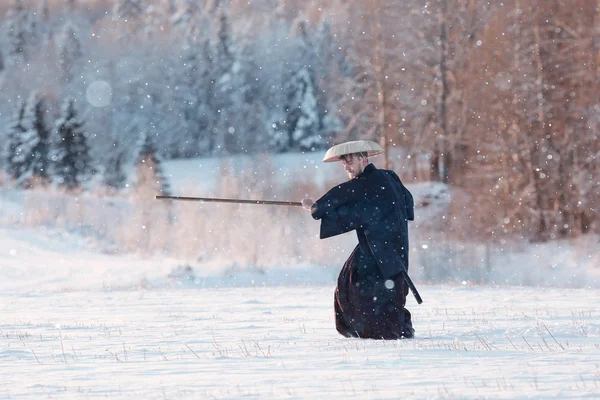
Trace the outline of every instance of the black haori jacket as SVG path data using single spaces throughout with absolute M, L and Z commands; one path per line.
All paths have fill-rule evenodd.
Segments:
M 393 277 L 408 267 L 408 220 L 414 220 L 414 204 L 412 195 L 405 187 L 394 171 L 378 169 L 372 164 L 368 164 L 359 176 L 332 188 L 313 205 L 311 211 L 313 218 L 321 221 L 320 234 L 321 239 L 356 230 L 360 248 L 366 254 L 371 254 L 376 260 L 384 279 Z

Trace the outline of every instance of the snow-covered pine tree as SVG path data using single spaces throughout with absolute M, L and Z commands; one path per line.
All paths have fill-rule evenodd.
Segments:
M 19 185 L 28 187 L 32 184 L 31 179 L 39 179 L 40 183 L 47 183 L 49 180 L 49 173 L 48 168 L 49 164 L 50 132 L 46 125 L 46 108 L 44 98 L 39 94 L 35 92 L 31 95 L 24 113 L 23 125 L 27 130 L 22 134 L 14 157 L 13 162 L 20 165 L 19 174 L 16 178 Z
M 136 178 L 135 188 L 137 192 L 150 190 L 153 195 L 170 195 L 170 186 L 168 180 L 165 175 L 162 168 L 162 160 L 158 153 L 153 140 L 149 134 L 143 132 L 141 139 L 141 147 L 136 162 Z
M 230 25 L 227 14 L 224 11 L 219 14 L 219 20 L 217 38 L 215 45 L 216 50 L 215 53 L 216 62 L 221 70 L 226 73 L 230 70 L 234 62 L 232 48 L 233 48 Z
M 7 133 L 8 145 L 6 149 L 5 159 L 6 171 L 11 178 L 16 179 L 24 172 L 24 160 L 19 153 L 21 149 L 21 140 L 23 139 L 23 135 L 27 130 L 23 123 L 26 106 L 26 101 L 21 101 L 11 123 L 9 124 Z
M 80 187 L 83 182 L 88 180 L 93 171 L 86 135 L 84 131 L 83 124 L 78 117 L 74 100 L 70 98 L 65 100 L 62 107 L 60 116 L 56 123 L 56 132 L 58 141 L 54 149 L 52 158 L 53 162 L 53 179 L 61 186 L 71 190 Z
M 30 15 L 23 2 L 23 0 L 13 0 L 13 1 L 6 16 L 6 31 L 7 59 L 10 64 L 15 64 L 27 59 L 26 51 L 30 35 Z
M 324 147 L 327 142 L 322 135 L 323 119 L 325 115 L 325 110 L 323 106 L 318 100 L 317 93 L 318 89 L 313 62 L 315 58 L 312 41 L 308 34 L 304 21 L 300 21 L 297 28 L 300 39 L 300 58 L 298 67 L 285 87 L 286 96 L 283 113 L 284 119 L 275 129 L 283 131 L 283 137 L 287 142 L 282 150 L 310 151 Z
M 52 31 L 50 17 L 50 10 L 48 0 L 43 0 L 39 8 L 39 22 L 40 26 L 39 31 L 40 38 L 42 39 L 41 42 L 47 43 L 50 39 L 52 35 Z
M 42 10 L 38 7 L 39 8 L 35 9 L 28 13 L 29 14 L 28 29 L 28 36 L 27 40 L 29 46 L 38 46 L 41 40 L 45 34 L 46 27 L 41 19 L 41 14 Z
M 232 150 L 234 138 L 230 131 L 231 123 L 230 118 L 232 115 L 232 95 L 233 89 L 232 68 L 235 61 L 233 41 L 228 18 L 226 13 L 223 11 L 219 13 L 217 36 L 213 46 L 214 67 L 213 78 L 216 82 L 213 102 L 212 102 L 218 112 L 214 128 L 215 144 L 212 151 L 217 154 L 227 153 Z
M 178 123 L 168 150 L 172 157 L 195 157 L 209 154 L 210 135 L 207 128 L 212 113 L 208 106 L 208 99 L 207 92 L 212 91 L 212 84 L 209 76 L 212 63 L 210 57 L 206 57 L 204 43 L 200 42 L 187 33 L 178 74 L 175 95 L 180 112 L 180 119 Z
M 197 87 L 199 80 L 199 71 L 200 67 L 198 59 L 198 54 L 194 41 L 188 41 L 183 51 L 182 61 L 182 73 L 179 78 L 182 84 L 178 88 L 177 96 L 182 107 L 179 141 L 175 150 L 176 156 L 183 156 L 188 157 L 193 156 L 197 149 L 197 139 L 198 135 L 197 122 L 197 113 L 200 103 L 199 97 L 202 93 L 201 88 Z M 191 39 L 188 36 L 186 41 Z
M 315 71 L 318 71 L 318 75 L 317 83 L 320 90 L 317 91 L 317 99 L 318 103 L 324 105 L 320 108 L 324 113 L 322 120 L 321 135 L 326 145 L 331 144 L 337 134 L 343 130 L 343 125 L 341 117 L 338 113 L 340 102 L 340 94 L 337 86 L 339 83 L 339 75 L 346 73 L 345 69 L 349 67 L 345 58 L 346 52 L 341 47 L 331 29 L 331 25 L 328 20 L 323 20 L 317 30 L 314 40 L 315 55 L 314 59 Z
M 102 176 L 104 185 L 113 191 L 117 191 L 125 187 L 127 177 L 123 169 L 123 164 L 125 160 L 125 154 L 117 142 L 115 142 L 108 158 L 106 166 Z
M 317 101 L 314 74 L 312 70 L 305 64 L 294 75 L 288 88 L 288 102 L 286 110 L 287 114 L 286 124 L 290 147 L 300 150 L 308 150 L 321 147 L 323 144 L 323 139 L 320 135 L 320 112 Z
M 230 135 L 235 135 L 235 153 L 252 153 L 258 150 L 264 150 L 266 139 L 264 132 L 265 121 L 268 117 L 266 116 L 263 91 L 264 87 L 261 80 L 263 72 L 261 69 L 260 62 L 257 58 L 253 41 L 238 42 L 237 46 L 236 59 L 232 72 L 233 85 L 235 89 L 232 94 L 232 125 L 236 131 Z
M 143 16 L 147 9 L 147 7 L 142 0 L 116 0 L 116 1 L 113 7 L 112 16 L 114 22 L 116 22 L 115 30 L 121 39 L 130 42 L 133 36 L 137 36 L 144 28 Z
M 68 82 L 72 80 L 77 63 L 82 56 L 83 56 L 82 45 L 78 37 L 78 33 L 74 25 L 70 21 L 63 26 L 60 43 L 59 60 L 65 81 Z
M 198 119 L 199 141 L 199 154 L 203 155 L 212 153 L 216 146 L 216 133 L 215 122 L 217 118 L 218 109 L 216 105 L 216 83 L 214 77 L 216 69 L 212 49 L 209 41 L 207 40 L 201 45 L 199 62 L 202 66 L 199 77 L 199 83 L 203 88 L 202 94 L 200 100 L 199 108 L 197 111 Z
M 113 15 L 117 18 L 122 20 L 129 21 L 139 16 L 143 13 L 144 9 L 141 0 L 118 0 L 114 7 L 113 11 Z

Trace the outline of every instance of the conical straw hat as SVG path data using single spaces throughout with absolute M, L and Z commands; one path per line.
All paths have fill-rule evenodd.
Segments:
M 384 152 L 380 145 L 372 141 L 360 140 L 358 141 L 352 141 L 336 145 L 330 148 L 326 153 L 323 159 L 323 162 L 332 162 L 341 161 L 340 156 L 362 152 L 367 152 L 368 156 L 375 156 Z

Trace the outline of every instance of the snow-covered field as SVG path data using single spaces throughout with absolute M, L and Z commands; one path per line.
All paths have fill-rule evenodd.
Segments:
M 562 398 L 598 398 L 600 394 L 600 316 L 596 292 L 580 289 L 554 289 L 420 286 L 425 303 L 418 307 L 410 298 L 418 338 L 400 341 L 378 341 L 341 338 L 333 328 L 332 287 L 311 285 L 290 287 L 109 291 L 36 292 L 0 295 L 2 318 L 0 328 L 0 399 L 79 398 L 184 399 L 333 399 Z
M 190 279 L 174 260 L 95 254 L 85 248 L 85 241 L 69 235 L 25 229 L 1 228 L 0 251 L 0 399 L 80 398 L 183 399 L 313 399 L 588 398 L 600 398 L 600 314 L 597 289 L 429 285 L 418 284 L 425 302 L 419 307 L 411 296 L 408 302 L 417 332 L 416 340 L 380 341 L 341 338 L 334 330 L 332 307 L 333 284 L 337 271 L 308 266 L 266 271 L 202 272 Z

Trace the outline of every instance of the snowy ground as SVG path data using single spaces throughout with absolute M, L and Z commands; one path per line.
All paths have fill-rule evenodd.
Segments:
M 332 325 L 332 286 L 283 287 L 273 288 L 249 288 L 107 291 L 37 292 L 0 295 L 3 312 L 0 328 L 0 399 L 73 398 L 191 399 L 196 398 L 235 399 L 323 399 L 554 398 L 598 398 L 600 394 L 600 315 L 596 292 L 582 289 L 556 289 L 422 286 L 423 306 L 409 301 L 417 331 L 417 339 L 398 341 L 348 340 L 337 335 Z
M 332 311 L 332 292 L 336 271 L 309 266 L 265 271 L 203 271 L 190 281 L 176 261 L 96 254 L 86 249 L 86 242 L 76 236 L 41 230 L 0 228 L 0 399 L 77 398 L 184 399 L 210 398 L 221 399 L 338 399 L 565 398 L 600 398 L 600 314 L 597 289 L 472 286 L 430 286 L 418 284 L 425 302 L 419 307 L 411 296 L 408 303 L 413 315 L 418 338 L 404 341 L 375 341 L 342 338 L 335 332 Z

